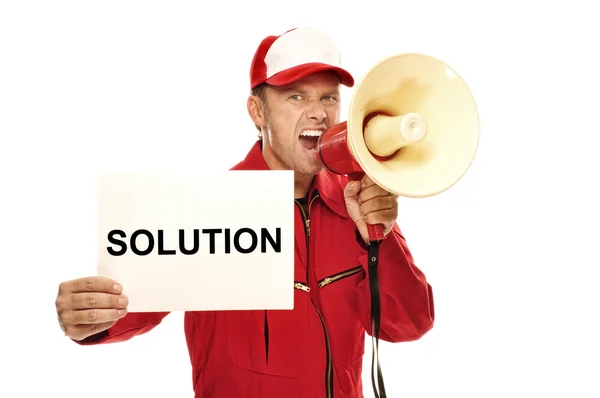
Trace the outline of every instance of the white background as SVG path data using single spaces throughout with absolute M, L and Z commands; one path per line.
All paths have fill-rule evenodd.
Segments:
M 171 314 L 153 332 L 123 344 L 81 348 L 65 338 L 57 325 L 54 303 L 59 282 L 95 273 L 95 217 L 94 176 L 97 171 L 229 168 L 245 155 L 256 134 L 245 108 L 250 61 L 261 38 L 300 25 L 323 29 L 340 45 L 344 63 L 358 78 L 382 58 L 400 52 L 415 51 L 436 56 L 455 68 L 471 87 L 480 109 L 482 136 L 477 158 L 466 177 L 447 193 L 424 200 L 401 200 L 399 221 L 418 263 L 434 287 L 437 318 L 435 329 L 417 343 L 380 346 L 389 397 L 599 397 L 598 254 L 598 159 L 599 69 L 597 38 L 600 34 L 591 2 L 516 2 L 418 1 L 362 2 L 355 9 L 343 2 L 308 1 L 293 3 L 262 0 L 235 6 L 226 2 L 158 1 L 4 1 L 0 7 L 0 155 L 2 179 L 0 246 L 1 281 L 0 397 L 60 396 L 65 397 L 192 397 L 192 381 L 180 314 Z M 372 397 L 369 375 L 370 343 L 367 339 L 364 374 L 366 397 Z

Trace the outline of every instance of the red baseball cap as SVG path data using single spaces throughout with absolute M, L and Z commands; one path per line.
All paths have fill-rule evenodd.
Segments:
M 253 58 L 250 70 L 250 81 L 251 89 L 262 83 L 266 83 L 277 86 L 286 85 L 313 73 L 326 70 L 332 70 L 339 76 L 341 84 L 351 88 L 354 84 L 354 80 L 351 74 L 341 67 L 341 58 L 339 50 L 333 41 L 323 33 L 315 29 L 309 28 L 294 28 L 278 36 L 269 36 L 262 40 Z

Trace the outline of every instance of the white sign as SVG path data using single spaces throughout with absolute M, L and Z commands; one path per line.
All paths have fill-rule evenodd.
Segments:
M 122 284 L 129 300 L 128 312 L 189 311 L 257 309 L 292 309 L 294 293 L 294 184 L 292 171 L 236 171 L 199 174 L 150 174 L 104 175 L 98 179 L 98 275 L 115 279 Z

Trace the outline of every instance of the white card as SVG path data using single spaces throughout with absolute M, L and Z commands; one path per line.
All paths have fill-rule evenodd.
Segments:
M 98 181 L 98 275 L 113 278 L 122 284 L 129 300 L 128 312 L 189 311 L 259 309 L 292 309 L 294 293 L 294 184 L 292 171 L 236 171 L 189 174 L 143 174 L 101 175 Z

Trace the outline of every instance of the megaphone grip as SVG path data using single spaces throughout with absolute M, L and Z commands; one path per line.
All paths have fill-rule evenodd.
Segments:
M 384 232 L 384 228 L 383 224 L 367 224 L 367 225 L 369 236 L 370 241 L 376 241 L 383 240 L 385 237 Z

